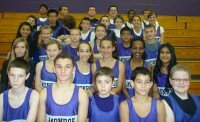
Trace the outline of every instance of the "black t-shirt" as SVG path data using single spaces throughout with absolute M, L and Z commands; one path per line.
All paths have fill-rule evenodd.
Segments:
M 195 103 L 190 94 L 188 94 L 188 99 L 183 100 L 177 96 L 173 91 L 171 95 L 172 95 L 172 96 L 175 100 L 179 106 L 183 111 L 184 112 L 191 115 L 194 115 L 196 111 L 197 107 Z M 168 97 L 166 97 L 163 99 L 167 102 L 171 109 L 173 108 L 170 100 Z M 199 98 L 200 100 L 200 97 Z

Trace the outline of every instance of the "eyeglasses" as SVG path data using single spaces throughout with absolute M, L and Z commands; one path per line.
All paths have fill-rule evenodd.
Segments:
M 171 77 L 171 79 L 177 83 L 180 83 L 182 81 L 184 83 L 189 83 L 191 79 L 186 79 L 174 78 Z

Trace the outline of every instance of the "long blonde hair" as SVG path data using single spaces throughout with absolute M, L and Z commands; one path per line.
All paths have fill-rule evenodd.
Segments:
M 29 62 L 29 51 L 28 47 L 29 49 L 28 44 L 25 38 L 21 37 L 19 38 L 18 38 L 13 42 L 11 51 L 8 65 L 14 60 L 16 59 L 15 50 L 16 47 L 18 43 L 23 42 L 24 42 L 26 47 L 26 51 L 24 57 L 22 58 L 28 62 Z

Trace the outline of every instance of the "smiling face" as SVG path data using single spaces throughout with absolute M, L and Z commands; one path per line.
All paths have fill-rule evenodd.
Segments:
M 74 42 L 79 42 L 81 37 L 80 32 L 80 30 L 78 29 L 72 29 L 70 32 L 71 41 Z
M 96 85 L 96 86 L 99 92 L 99 96 L 103 98 L 107 97 L 111 94 L 110 93 L 112 86 L 112 82 L 113 82 L 111 77 L 110 77 L 103 75 L 101 76 L 97 76 L 96 79 L 96 83 L 95 81 Z
M 154 14 L 150 16 L 149 19 L 149 23 L 155 25 L 157 20 L 157 18 L 155 14 Z
M 189 88 L 190 82 L 190 77 L 188 73 L 189 72 L 183 71 L 175 71 L 169 80 L 170 80 L 170 82 L 173 88 L 175 93 L 180 94 L 186 94 Z
M 171 59 L 171 55 L 170 50 L 166 47 L 165 47 L 161 49 L 160 54 L 160 59 L 162 62 L 163 63 L 170 63 Z
M 109 12 L 109 14 L 111 18 L 115 18 L 117 16 L 118 12 L 116 7 L 110 7 Z
M 115 47 L 113 46 L 111 41 L 109 40 L 102 40 L 100 44 L 100 51 L 103 57 L 106 58 L 112 57 L 112 54 L 115 49 Z
M 29 76 L 29 74 L 26 74 L 25 70 L 21 68 L 19 68 L 11 67 L 8 73 L 8 75 L 11 87 L 14 89 L 17 89 L 23 87 L 25 84 L 25 80 L 27 80 Z
M 53 33 L 52 33 L 50 29 L 42 29 L 41 31 L 41 35 L 42 39 L 45 44 L 50 40 Z
M 144 52 L 144 46 L 142 42 L 140 41 L 134 41 L 132 44 L 132 50 L 131 48 L 133 58 L 136 59 L 142 59 L 142 56 Z
M 82 60 L 83 62 L 87 62 L 91 55 L 92 54 L 91 50 L 90 45 L 86 44 L 87 43 L 83 43 L 79 45 L 79 48 L 77 53 L 81 61 Z
M 139 27 L 140 27 L 141 23 L 141 19 L 137 16 L 134 16 L 133 19 L 133 25 Z
M 153 84 L 150 80 L 150 79 L 149 75 L 138 74 L 135 79 L 134 81 L 131 81 L 131 85 L 134 89 L 135 90 L 135 94 L 144 96 L 148 95 L 149 92 L 151 87 L 152 87 Z
M 36 22 L 34 18 L 30 17 L 27 19 L 28 20 L 26 21 L 30 23 L 32 27 L 36 25 Z
M 20 29 L 21 36 L 26 38 L 31 34 L 31 30 L 30 26 L 26 25 L 23 25 Z
M 21 57 L 25 56 L 26 50 L 27 48 L 25 42 L 19 42 L 16 46 L 14 52 L 15 50 L 15 56 L 17 57 Z
M 106 29 L 102 26 L 97 26 L 96 30 L 95 31 L 96 38 L 99 40 L 103 39 L 106 35 L 107 33 L 106 34 Z
M 124 30 L 121 34 L 122 41 L 125 43 L 130 43 L 132 38 L 132 35 L 130 31 L 125 30 L 125 32 Z
M 102 17 L 100 23 L 104 24 L 107 28 L 108 28 L 108 27 L 110 23 L 110 19 L 107 17 Z
M 90 21 L 86 20 L 82 20 L 81 24 L 82 30 L 82 31 L 86 31 L 86 32 L 90 30 Z
M 121 29 L 123 24 L 123 20 L 120 18 L 118 18 L 116 19 L 114 25 L 115 23 L 116 28 Z
M 58 17 L 56 13 L 52 12 L 53 13 L 49 13 L 48 19 L 49 21 L 49 25 L 56 25 L 56 24 Z
M 69 12 L 68 13 L 68 8 L 66 7 L 62 7 L 61 11 L 59 11 L 60 14 L 64 16 L 66 16 Z

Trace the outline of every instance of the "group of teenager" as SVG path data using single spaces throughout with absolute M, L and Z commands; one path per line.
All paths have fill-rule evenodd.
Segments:
M 157 122 L 195 122 L 200 121 L 200 98 L 199 96 L 188 93 L 191 79 L 191 73 L 188 67 L 177 63 L 174 49 L 172 45 L 168 43 L 163 43 L 164 39 L 164 29 L 158 23 L 156 13 L 149 9 L 146 9 L 141 13 L 145 16 L 143 22 L 133 9 L 128 11 L 128 22 L 124 22 L 123 16 L 118 15 L 118 9 L 115 5 L 108 8 L 109 15 L 103 15 L 99 20 L 95 18 L 96 10 L 94 6 L 89 7 L 88 12 L 88 17 L 84 17 L 81 21 L 79 28 L 75 28 L 76 22 L 73 16 L 69 15 L 68 8 L 64 6 L 59 7 L 58 13 L 55 9 L 48 10 L 47 5 L 42 4 L 39 9 L 41 17 L 36 19 L 33 15 L 29 16 L 26 22 L 22 22 L 19 27 L 17 32 L 16 39 L 13 41 L 11 50 L 7 56 L 7 60 L 3 62 L 1 77 L 0 112 L 0 121 L 13 121 L 42 122 L 46 121 L 51 122 L 84 122 L 88 121 L 93 122 L 119 122 L 136 122 L 140 121 Z

